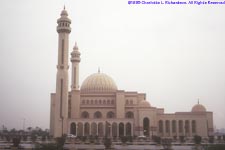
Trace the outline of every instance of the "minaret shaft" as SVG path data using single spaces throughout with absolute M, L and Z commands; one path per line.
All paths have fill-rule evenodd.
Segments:
M 58 42 L 58 64 L 57 68 L 61 70 L 62 69 L 68 69 L 68 57 L 69 41 L 69 34 L 67 33 L 59 33 Z

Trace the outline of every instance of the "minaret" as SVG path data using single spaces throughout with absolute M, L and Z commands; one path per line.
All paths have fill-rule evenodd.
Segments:
M 80 53 L 78 49 L 77 43 L 75 41 L 75 45 L 71 54 L 72 71 L 72 78 L 71 82 L 72 80 L 71 89 L 71 112 L 70 110 L 71 114 L 71 118 L 79 118 L 80 112 L 80 98 L 79 81 L 79 64 L 81 59 L 80 58 Z
M 56 90 L 55 106 L 54 133 L 54 137 L 59 137 L 63 135 L 63 134 L 67 134 L 67 123 L 66 119 L 68 118 L 68 67 L 69 69 L 68 63 L 68 59 L 69 39 L 69 33 L 71 32 L 70 23 L 71 25 L 71 21 L 68 17 L 67 18 L 68 14 L 64 6 L 64 8 L 61 13 L 61 17 L 57 20 L 58 27 L 57 25 L 58 39 L 58 62 L 57 69 Z
M 76 42 L 75 41 L 75 45 L 71 54 L 72 71 L 72 79 L 71 90 L 79 90 L 79 64 L 81 59 L 80 58 L 80 53 Z

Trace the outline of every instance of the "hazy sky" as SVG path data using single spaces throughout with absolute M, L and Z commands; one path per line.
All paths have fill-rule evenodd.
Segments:
M 81 53 L 80 74 L 80 85 L 87 76 L 97 72 L 98 66 L 105 73 L 111 76 L 117 84 L 118 88 L 122 90 L 143 92 L 147 94 L 147 100 L 155 107 L 165 108 L 165 112 L 171 113 L 179 111 L 190 111 L 192 106 L 196 104 L 198 98 L 208 111 L 213 111 L 215 126 L 219 128 L 225 127 L 225 29 L 225 5 L 210 6 L 204 5 L 128 5 L 127 0 L 47 0 L 0 0 L 0 7 L 1 20 L 0 27 L 0 105 L 0 124 L 12 128 L 22 129 L 23 119 L 26 118 L 26 126 L 49 128 L 50 102 L 50 93 L 55 92 L 58 37 L 56 30 L 56 22 L 65 3 L 71 22 L 72 31 L 70 35 L 70 53 L 76 40 Z

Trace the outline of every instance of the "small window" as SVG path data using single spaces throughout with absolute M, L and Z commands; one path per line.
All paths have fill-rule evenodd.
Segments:
M 108 98 L 107 103 L 108 104 L 110 104 L 110 100 Z
M 114 104 L 114 100 L 111 100 L 111 104 Z
M 85 111 L 84 113 L 83 111 L 81 117 L 84 118 L 89 118 L 89 113 Z
M 133 112 L 130 111 L 126 113 L 126 118 L 134 118 L 134 116 Z
M 126 104 L 128 104 L 128 100 L 126 100 Z
M 94 118 L 102 118 L 102 116 L 101 112 L 97 111 L 96 113 L 95 111 Z
M 130 105 L 133 105 L 133 100 L 130 100 Z
M 115 114 L 111 111 L 107 113 L 107 118 L 114 118 L 115 116 Z

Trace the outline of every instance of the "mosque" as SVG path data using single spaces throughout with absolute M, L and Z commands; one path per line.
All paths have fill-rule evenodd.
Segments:
M 58 60 L 56 80 L 56 93 L 51 93 L 50 126 L 50 134 L 56 137 L 71 133 L 77 136 L 97 136 L 101 137 L 106 136 L 114 137 L 125 136 L 139 136 L 143 135 L 149 137 L 153 135 L 164 137 L 184 136 L 191 137 L 195 135 L 199 135 L 203 137 L 207 137 L 213 134 L 213 113 L 207 110 L 203 105 L 198 103 L 191 108 L 190 112 L 185 112 L 165 113 L 163 108 L 159 108 L 152 106 L 146 98 L 146 94 L 144 93 L 132 92 L 119 89 L 118 88 L 114 80 L 108 75 L 99 71 L 88 76 L 79 87 L 79 73 L 80 53 L 77 44 L 73 47 L 70 59 L 72 72 L 71 89 L 69 89 L 68 81 L 69 55 L 69 35 L 71 31 L 70 25 L 72 21 L 68 18 L 68 14 L 64 7 L 61 13 L 61 17 L 57 20 L 58 44 Z

